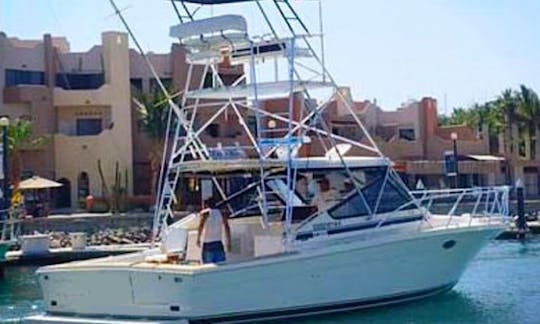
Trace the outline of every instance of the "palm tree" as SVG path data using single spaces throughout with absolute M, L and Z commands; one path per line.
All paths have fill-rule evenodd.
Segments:
M 136 98 L 132 98 L 140 117 L 140 125 L 142 130 L 148 137 L 151 143 L 148 157 L 150 162 L 151 176 L 151 194 L 155 196 L 160 169 L 167 127 L 169 111 L 170 108 L 167 99 L 162 92 L 156 92 L 149 94 L 141 94 Z
M 535 156 L 539 156 L 540 152 L 540 99 L 533 89 L 529 88 L 524 85 L 520 85 L 519 102 L 519 112 L 525 124 L 525 130 L 524 128 L 525 138 L 526 155 L 527 159 L 532 157 L 531 152 L 532 134 L 535 133 Z
M 519 130 L 518 125 L 520 118 L 518 113 L 519 101 L 518 95 L 511 89 L 505 89 L 502 93 L 496 100 L 495 104 L 496 104 L 502 113 L 506 126 L 504 143 L 505 141 L 505 152 L 513 157 L 515 157 L 519 152 Z
M 23 151 L 30 150 L 39 149 L 43 147 L 49 139 L 45 136 L 35 136 L 33 133 L 32 123 L 30 121 L 23 119 L 16 119 L 11 122 L 8 128 L 8 146 L 10 161 L 10 173 L 11 181 L 15 189 L 20 181 L 22 169 L 24 165 L 23 160 Z
M 453 110 L 451 115 L 449 119 L 451 125 L 465 125 L 473 127 L 476 127 L 478 123 L 478 117 L 473 109 L 460 107 L 458 107 Z

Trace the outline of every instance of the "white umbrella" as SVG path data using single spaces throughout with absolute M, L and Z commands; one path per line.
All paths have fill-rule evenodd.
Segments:
M 20 182 L 18 187 L 20 190 L 41 189 L 51 188 L 58 187 L 62 186 L 62 184 L 54 181 L 37 176 L 33 176 L 32 178 L 27 179 Z

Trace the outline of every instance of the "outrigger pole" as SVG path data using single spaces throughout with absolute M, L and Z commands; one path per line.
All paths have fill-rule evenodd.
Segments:
M 285 39 L 279 37 L 269 18 L 259 0 L 253 0 L 257 5 L 279 46 L 284 53 L 288 61 L 289 102 L 288 113 L 289 118 L 261 109 L 258 102 L 258 90 L 255 63 L 259 48 L 246 34 L 243 42 L 249 42 L 251 59 L 250 64 L 254 97 L 254 107 L 250 106 L 248 98 L 245 98 L 246 103 L 234 97 L 232 89 L 224 103 L 204 125 L 195 130 L 194 125 L 197 108 L 205 105 L 199 103 L 200 96 L 187 96 L 194 63 L 189 62 L 188 79 L 182 100 L 182 109 L 175 103 L 161 81 L 149 59 L 145 54 L 123 16 L 113 0 L 109 0 L 144 59 L 171 107 L 167 128 L 168 133 L 172 123 L 172 111 L 179 119 L 170 158 L 166 158 L 169 151 L 169 136 L 166 137 L 161 168 L 154 226 L 154 240 L 163 225 L 161 221 L 172 214 L 169 197 L 177 184 L 179 172 L 173 171 L 178 163 L 183 163 L 186 154 L 191 153 L 193 157 L 198 157 L 202 162 L 214 160 L 199 136 L 221 114 L 231 107 L 261 160 L 271 159 L 271 154 L 286 143 L 287 173 L 287 196 L 285 206 L 286 235 L 288 238 L 292 219 L 292 203 L 297 173 L 296 167 L 292 163 L 292 144 L 296 145 L 293 134 L 299 134 L 300 139 L 308 132 L 312 132 L 319 138 L 326 152 L 329 151 L 321 136 L 325 136 L 335 149 L 340 161 L 368 210 L 371 215 L 376 212 L 378 201 L 372 210 L 346 162 L 342 152 L 337 147 L 337 141 L 348 143 L 384 157 L 374 141 L 352 108 L 350 103 L 339 90 L 335 81 L 326 69 L 324 59 L 324 45 L 322 37 L 322 22 L 320 23 L 321 33 L 321 57 L 316 53 L 308 38 L 314 36 L 306 26 L 288 0 L 272 0 L 275 6 L 287 25 L 292 37 Z M 345 138 L 333 133 L 325 121 L 321 117 L 321 112 L 325 110 L 329 101 L 314 106 L 308 88 L 298 89 L 295 83 L 312 80 L 304 79 L 298 67 L 329 81 L 328 86 L 332 88 L 336 99 L 341 102 L 362 131 L 369 145 Z M 260 131 L 268 132 L 272 130 L 263 130 L 261 115 L 287 123 L 287 128 L 281 141 L 276 141 L 268 152 L 262 149 L 263 136 Z M 193 15 L 185 3 L 206 4 L 215 4 L 247 1 L 249 0 L 183 0 L 179 1 L 186 14 L 182 15 L 175 1 L 170 0 L 181 24 L 187 20 L 194 21 Z M 247 127 L 238 106 L 256 112 L 258 126 L 256 139 Z M 302 49 L 314 60 L 313 64 L 321 68 L 321 72 L 296 61 L 296 47 L 298 42 L 303 42 L 307 48 Z M 219 88 L 226 88 L 217 68 L 216 63 L 209 61 L 205 65 L 200 87 L 206 74 L 211 70 L 213 85 Z M 293 121 L 294 95 L 298 92 L 304 94 L 308 102 L 301 104 L 299 121 Z M 266 180 L 272 181 L 273 176 L 267 172 L 260 161 L 262 199 L 266 204 Z M 227 196 L 221 187 L 215 176 L 211 175 L 213 183 L 230 210 L 234 213 Z M 184 128 L 187 134 L 184 142 L 178 150 L 180 126 Z M 186 101 L 195 99 L 189 119 Z M 268 207 L 264 206 L 261 210 L 266 224 L 267 218 L 266 214 Z M 233 87 L 246 79 L 245 74 L 233 83 Z M 400 177 L 394 172 L 385 176 L 385 184 L 390 177 Z M 319 17 L 322 18 L 322 8 L 319 0 Z M 171 174 L 175 176 L 173 182 L 169 182 Z M 224 39 L 228 39 L 222 30 L 221 35 Z M 319 125 L 310 125 L 317 120 Z M 301 28 L 298 34 L 295 28 Z M 304 109 L 308 113 L 304 117 Z M 387 166 L 391 169 L 390 161 Z
M 155 245 L 157 236 L 161 227 L 160 214 L 162 211 L 162 196 L 164 193 L 163 186 L 167 179 L 162 179 L 165 175 L 165 166 L 167 162 L 168 133 L 172 122 L 172 111 L 174 111 L 182 126 L 187 132 L 191 131 L 185 125 L 189 123 L 183 118 L 183 114 L 178 106 L 172 99 L 172 97 L 162 82 L 153 65 L 144 51 L 114 0 L 109 0 L 110 3 L 116 14 L 120 19 L 131 39 L 132 39 L 140 54 L 144 59 L 159 87 L 160 91 L 164 94 L 169 105 L 172 109 L 169 113 L 163 153 L 158 185 L 157 205 L 155 209 L 152 240 L 152 245 Z M 212 176 L 212 180 L 222 198 L 226 200 L 226 195 L 219 184 L 216 178 Z M 199 143 L 200 149 L 204 151 L 204 147 L 197 136 L 192 139 Z M 203 153 L 199 151 L 200 157 L 204 157 Z M 232 211 L 231 205 L 227 204 L 228 208 Z M 168 209 L 166 212 L 170 212 Z

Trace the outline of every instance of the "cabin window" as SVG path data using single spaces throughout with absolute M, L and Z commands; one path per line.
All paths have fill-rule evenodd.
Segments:
M 208 72 L 205 76 L 203 84 L 203 88 L 212 88 L 214 84 L 213 72 L 212 74 L 212 72 Z
M 76 135 L 79 136 L 86 136 L 97 135 L 101 133 L 102 131 L 102 119 L 96 118 L 84 118 L 82 119 L 77 119 L 76 124 Z
M 98 89 L 103 85 L 105 81 L 103 73 L 58 73 L 56 76 L 56 86 L 62 88 L 66 90 L 79 90 Z
M 310 172 L 299 172 L 295 186 L 295 190 L 298 196 L 305 202 L 309 204 L 319 192 L 320 188 L 320 182 L 324 177 L 328 182 L 329 190 L 331 190 L 340 197 L 345 197 L 355 189 L 353 182 L 345 171 L 329 170 L 315 170 Z M 367 167 L 361 169 L 351 170 L 352 174 L 360 188 L 380 177 L 384 176 L 387 167 Z
M 337 219 L 353 217 L 368 216 L 370 210 L 374 213 L 387 213 L 396 210 L 407 203 L 411 202 L 411 198 L 393 176 L 386 177 L 386 172 L 382 173 L 372 173 L 372 176 L 377 174 L 376 178 L 369 181 L 361 190 L 363 197 L 353 189 L 351 193 L 346 199 L 328 211 L 330 216 Z M 415 204 L 410 204 L 401 209 L 411 209 L 415 208 Z
M 358 193 L 354 193 L 341 204 L 329 210 L 329 214 L 332 218 L 336 218 L 336 219 L 352 217 L 364 216 L 369 215 L 369 211 L 366 206 L 362 198 Z
M 220 129 L 219 124 L 215 123 L 208 125 L 208 127 L 206 129 L 206 133 L 210 136 L 214 138 L 215 138 L 219 137 Z
M 399 135 L 399 139 L 408 140 L 408 141 L 412 141 L 416 140 L 415 131 L 415 130 L 411 128 L 406 128 L 408 129 L 399 129 L 398 131 Z
M 10 69 L 5 69 L 5 80 L 6 86 L 27 85 L 44 85 L 45 77 L 44 72 L 38 71 L 30 71 Z
M 257 194 L 256 187 L 252 185 L 258 180 L 253 177 L 236 176 L 238 177 L 232 177 L 227 179 L 226 186 L 225 185 L 227 197 L 232 197 L 229 201 L 230 205 L 234 211 L 238 211 L 243 210 L 247 208 L 252 205 L 252 207 L 258 208 L 258 205 L 256 203 L 256 196 Z
M 383 190 L 379 204 L 376 213 L 385 213 L 393 211 L 408 203 L 411 203 L 403 208 L 403 210 L 413 209 L 417 207 L 413 204 L 409 195 L 402 186 L 397 181 L 394 177 L 389 177 L 389 178 Z

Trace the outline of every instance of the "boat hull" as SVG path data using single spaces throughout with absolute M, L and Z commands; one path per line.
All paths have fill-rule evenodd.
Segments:
M 55 315 L 77 316 L 160 319 L 187 319 L 191 321 L 250 321 L 256 319 L 269 319 L 348 310 L 382 305 L 420 298 L 449 289 L 457 282 L 469 263 L 485 243 L 500 231 L 500 227 L 481 227 L 416 233 L 413 237 L 374 242 L 351 241 L 322 250 L 317 249 L 240 263 L 206 268 L 200 271 L 182 271 L 166 266 L 142 267 L 90 267 L 43 270 L 39 271 L 39 281 L 42 286 L 48 313 Z
M 246 322 L 276 320 L 286 318 L 314 316 L 315 315 L 349 311 L 367 308 L 383 306 L 410 301 L 413 301 L 417 299 L 424 298 L 450 290 L 455 285 L 452 283 L 447 285 L 423 291 L 412 292 L 404 294 L 371 300 L 365 300 L 319 306 L 313 306 L 306 308 L 302 308 L 262 313 L 227 316 L 222 318 L 216 317 L 196 320 L 180 319 L 165 319 L 147 320 L 127 318 L 120 317 L 115 319 L 110 317 L 104 318 L 72 316 L 57 316 L 48 314 L 32 316 L 26 319 L 24 323 L 33 324 L 46 324 L 53 323 L 57 324 L 66 323 L 75 324 L 73 323 L 118 324 L 136 324 L 197 323 L 220 322 Z

